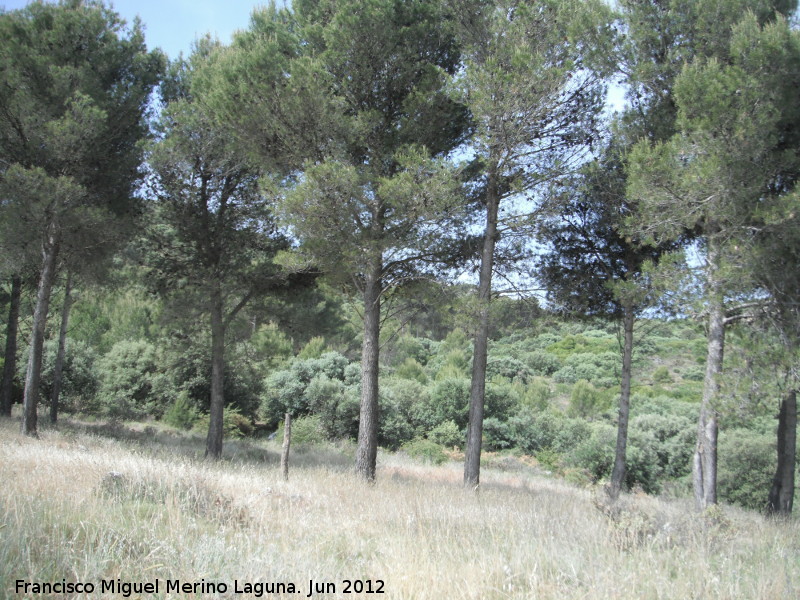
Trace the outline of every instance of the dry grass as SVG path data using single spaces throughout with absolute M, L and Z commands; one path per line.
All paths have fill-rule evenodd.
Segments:
M 350 458 L 334 448 L 296 454 L 289 483 L 281 480 L 274 448 L 243 444 L 226 446 L 229 459 L 214 465 L 198 460 L 203 441 L 170 436 L 163 432 L 97 431 L 61 426 L 61 431 L 45 430 L 39 440 L 20 437 L 17 421 L 0 420 L 0 592 L 14 598 L 14 580 L 96 582 L 118 578 L 130 582 L 161 582 L 161 594 L 143 597 L 258 597 L 232 594 L 234 582 L 294 582 L 305 599 L 309 580 L 336 583 L 338 594 L 314 595 L 321 598 L 458 599 L 766 599 L 797 598 L 800 593 L 800 527 L 795 519 L 779 522 L 731 509 L 696 516 L 687 505 L 643 496 L 626 496 L 619 505 L 609 506 L 598 491 L 577 489 L 526 470 L 508 472 L 484 470 L 482 490 L 476 494 L 461 489 L 461 466 L 455 462 L 438 467 L 415 464 L 402 455 L 381 455 L 377 484 L 362 486 L 350 473 Z M 228 594 L 164 594 L 165 580 L 226 582 Z M 344 579 L 383 580 L 385 594 L 342 594 Z M 124 595 L 93 593 L 90 598 L 120 598 Z

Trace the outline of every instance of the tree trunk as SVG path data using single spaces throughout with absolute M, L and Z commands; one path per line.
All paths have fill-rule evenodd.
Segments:
M 48 228 L 47 239 L 43 246 L 43 256 L 41 273 L 37 291 L 30 345 L 29 361 L 27 367 L 24 393 L 22 422 L 21 429 L 23 434 L 37 437 L 37 411 L 39 399 L 39 391 L 45 330 L 49 307 L 50 297 L 55 276 L 59 246 L 58 226 L 52 222 Z
M 362 383 L 357 453 L 356 458 L 356 474 L 362 479 L 369 482 L 374 481 L 376 472 L 379 408 L 378 404 L 379 350 L 380 320 L 381 304 L 380 300 L 381 290 L 382 259 L 374 261 L 366 278 L 364 290 L 364 337 L 362 347 Z
M 632 355 L 633 349 L 633 332 L 635 320 L 635 313 L 632 306 L 627 305 L 623 307 L 623 349 L 621 379 L 621 392 L 619 401 L 618 426 L 614 465 L 609 490 L 610 497 L 614 500 L 618 498 L 624 483 L 626 472 L 626 455 L 630 406 L 631 378 Z
M 285 413 L 284 431 L 281 458 L 281 470 L 285 481 L 288 481 L 289 475 L 289 456 L 291 440 L 291 413 Z
M 6 334 L 5 358 L 2 383 L 0 387 L 0 414 L 10 417 L 13 401 L 13 382 L 16 369 L 17 341 L 22 282 L 21 277 L 13 276 L 12 283 L 9 313 Z
M 211 390 L 209 422 L 209 426 L 205 456 L 214 460 L 221 458 L 223 443 L 224 380 L 224 366 L 225 362 L 224 355 L 225 331 L 223 299 L 221 290 L 217 284 L 212 292 L 211 305 L 211 343 L 212 357 Z
M 497 230 L 497 222 L 499 206 L 499 195 L 496 174 L 490 173 L 487 185 L 486 210 L 486 225 L 482 252 L 478 291 L 478 322 L 474 342 L 469 414 L 465 453 L 464 486 L 474 490 L 479 485 L 486 374 L 488 354 L 488 340 L 489 332 L 491 288 Z
M 65 354 L 66 338 L 70 311 L 73 300 L 71 295 L 72 287 L 72 273 L 68 271 L 65 287 L 57 355 L 54 367 L 52 396 L 51 394 L 50 420 L 52 424 L 57 423 L 60 395 L 62 386 L 63 372 L 63 366 L 65 358 Z
M 697 509 L 701 510 L 717 503 L 717 448 L 718 426 L 716 409 L 714 404 L 719 392 L 719 379 L 722 372 L 725 333 L 724 322 L 724 305 L 720 282 L 718 278 L 718 254 L 713 244 L 709 242 L 707 274 L 707 287 L 709 299 L 709 319 L 707 343 L 707 357 L 702 400 L 698 425 L 697 444 L 693 462 L 693 484 Z
M 768 513 L 788 515 L 792 513 L 794 490 L 794 477 L 796 465 L 797 406 L 796 390 L 791 390 L 784 398 L 781 403 L 777 435 L 777 449 L 778 459 L 776 471 L 768 499 Z

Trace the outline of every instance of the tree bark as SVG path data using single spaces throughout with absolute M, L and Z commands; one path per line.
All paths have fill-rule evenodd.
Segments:
M 9 313 L 6 334 L 5 358 L 2 383 L 0 387 L 0 414 L 10 417 L 13 403 L 13 382 L 16 369 L 17 351 L 17 342 L 20 306 L 22 281 L 20 276 L 13 276 L 12 282 Z
M 633 332 L 635 320 L 635 314 L 633 306 L 627 305 L 623 307 L 623 349 L 621 379 L 621 392 L 619 402 L 617 436 L 614 465 L 609 490 L 609 495 L 614 501 L 618 498 L 624 483 L 626 472 L 626 455 L 630 406 L 631 379 L 633 342 Z
M 698 425 L 697 443 L 693 463 L 693 483 L 696 506 L 700 511 L 717 503 L 717 449 L 718 425 L 716 409 L 714 403 L 719 393 L 719 379 L 722 372 L 725 336 L 723 295 L 718 275 L 718 253 L 710 240 L 707 271 L 707 285 L 709 300 L 709 316 L 707 344 L 707 357 L 702 400 Z
M 63 368 L 65 357 L 66 338 L 70 311 L 73 300 L 71 293 L 72 289 L 72 273 L 68 271 L 65 286 L 58 346 L 57 354 L 54 369 L 50 411 L 50 422 L 54 424 L 57 423 L 60 395 L 62 386 L 63 374 Z
M 486 225 L 481 260 L 478 291 L 478 324 L 474 340 L 474 347 L 470 396 L 469 417 L 466 441 L 464 473 L 464 486 L 475 490 L 479 484 L 485 393 L 486 371 L 488 355 L 488 338 L 489 334 L 491 289 L 494 260 L 494 254 L 497 236 L 497 223 L 500 198 L 496 173 L 491 172 L 487 181 L 486 210 Z
M 221 459 L 223 443 L 224 380 L 224 368 L 225 360 L 224 355 L 225 333 L 224 312 L 222 293 L 218 283 L 214 288 L 211 295 L 211 338 L 212 362 L 209 425 L 205 456 L 213 460 Z
M 778 515 L 789 515 L 792 511 L 794 491 L 794 477 L 796 465 L 797 408 L 796 390 L 791 390 L 784 398 L 781 403 L 777 433 L 777 449 L 778 459 L 776 471 L 768 499 L 768 513 Z
M 21 428 L 22 434 L 37 437 L 37 411 L 40 395 L 39 391 L 45 330 L 52 288 L 55 276 L 59 246 L 59 231 L 56 223 L 51 223 L 48 228 L 46 241 L 43 245 L 43 256 L 41 273 L 37 291 L 30 345 L 29 361 L 27 366 L 23 404 L 23 414 Z
M 362 347 L 362 378 L 358 440 L 356 459 L 356 475 L 367 482 L 374 481 L 376 473 L 378 428 L 379 416 L 378 394 L 379 388 L 379 348 L 382 272 L 382 258 L 374 261 L 366 278 L 363 297 L 364 301 L 364 337 Z

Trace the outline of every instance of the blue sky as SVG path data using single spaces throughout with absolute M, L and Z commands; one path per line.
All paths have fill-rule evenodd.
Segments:
M 189 53 L 193 41 L 209 31 L 224 43 L 230 43 L 232 32 L 248 27 L 250 15 L 254 7 L 265 4 L 267 0 L 116 0 L 111 3 L 116 11 L 130 24 L 137 15 L 143 20 L 148 48 L 160 47 L 171 58 L 176 58 L 180 52 Z M 28 0 L 0 0 L 0 5 L 9 10 L 17 9 L 29 4 Z

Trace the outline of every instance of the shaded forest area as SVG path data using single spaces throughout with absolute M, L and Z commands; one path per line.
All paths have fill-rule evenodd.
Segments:
M 614 11 L 603 1 L 296 0 L 290 8 L 259 8 L 229 47 L 202 37 L 190 56 L 172 60 L 146 47 L 139 23 L 128 26 L 104 3 L 71 0 L 0 13 L 0 235 L 5 347 L 1 412 L 21 403 L 21 432 L 36 437 L 40 408 L 54 424 L 64 412 L 102 420 L 151 420 L 204 434 L 208 459 L 221 458 L 225 438 L 273 433 L 287 412 L 294 417 L 293 435 L 307 441 L 354 440 L 356 473 L 366 482 L 376 479 L 378 446 L 434 461 L 463 456 L 465 487 L 476 488 L 486 451 L 523 455 L 577 483 L 605 482 L 613 500 L 625 489 L 693 495 L 700 510 L 723 500 L 774 513 L 791 513 L 795 480 L 798 313 L 797 177 L 800 172 L 800 35 L 792 22 L 796 2 L 763 0 L 619 1 Z M 610 115 L 605 96 L 612 83 L 626 91 L 625 107 Z

